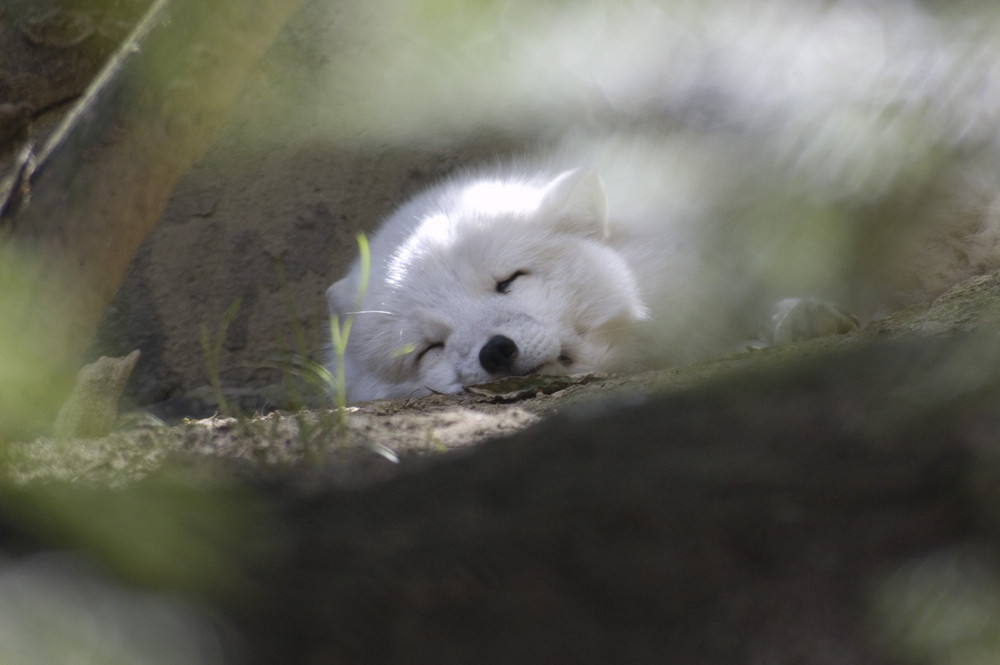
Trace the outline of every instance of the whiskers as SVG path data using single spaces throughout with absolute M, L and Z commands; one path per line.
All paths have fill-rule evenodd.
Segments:
M 394 312 L 383 310 L 359 310 L 357 311 L 352 311 L 343 313 L 345 317 L 351 316 L 355 316 L 365 314 L 377 314 L 390 316 L 394 317 L 399 315 Z

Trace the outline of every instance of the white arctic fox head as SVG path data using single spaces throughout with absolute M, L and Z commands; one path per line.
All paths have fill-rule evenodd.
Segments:
M 411 201 L 392 216 L 371 242 L 371 276 L 359 308 L 360 263 L 327 291 L 331 312 L 342 317 L 355 312 L 344 364 L 350 400 L 457 392 L 464 387 L 509 375 L 578 373 L 608 366 L 620 339 L 644 313 L 631 270 L 609 243 L 603 183 L 595 170 L 577 169 L 553 177 L 523 178 L 462 178 L 435 188 Z

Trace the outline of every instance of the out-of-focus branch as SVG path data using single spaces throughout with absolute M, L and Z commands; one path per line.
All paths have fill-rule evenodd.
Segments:
M 223 124 L 244 80 L 301 0 L 157 0 L 42 151 L 22 161 L 21 172 L 5 198 L 0 191 L 0 244 L 37 257 L 43 289 L 73 306 L 49 312 L 40 306 L 38 325 L 63 332 L 65 362 L 76 364 L 92 338 L 103 313 L 116 292 L 136 249 L 152 228 L 177 181 L 209 145 L 213 136 Z

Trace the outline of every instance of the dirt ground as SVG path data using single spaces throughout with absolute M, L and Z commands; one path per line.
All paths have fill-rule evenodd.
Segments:
M 10 470 L 17 483 L 46 478 L 101 484 L 126 482 L 149 475 L 174 455 L 241 460 L 256 467 L 281 468 L 318 464 L 329 476 L 322 482 L 353 488 L 392 477 L 417 459 L 468 448 L 487 440 L 509 436 L 554 415 L 611 413 L 672 394 L 681 394 L 754 368 L 788 367 L 880 341 L 968 334 L 1000 324 L 1000 274 L 978 277 L 958 286 L 931 303 L 905 309 L 860 331 L 751 351 L 700 364 L 627 376 L 531 377 L 510 379 L 455 395 L 434 395 L 417 399 L 381 400 L 348 406 L 344 413 L 329 408 L 191 419 L 172 427 L 146 411 L 126 412 L 116 424 L 116 431 L 101 438 L 47 437 L 10 446 Z

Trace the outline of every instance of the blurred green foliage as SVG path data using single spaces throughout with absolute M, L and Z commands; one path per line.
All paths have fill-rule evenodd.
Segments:
M 44 431 L 51 425 L 60 404 L 69 393 L 75 369 L 63 351 L 68 319 L 63 316 L 71 305 L 47 287 L 58 282 L 57 276 L 41 274 L 36 261 L 3 245 L 0 237 L 0 443 Z

